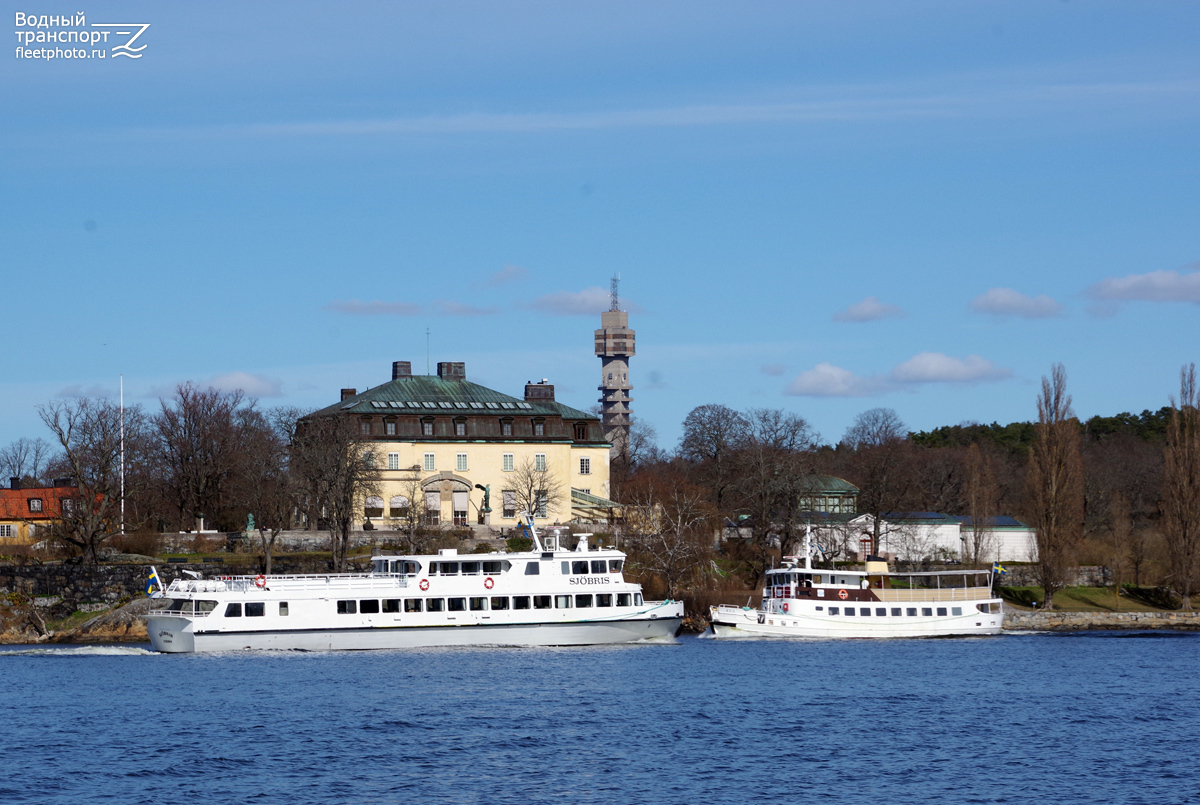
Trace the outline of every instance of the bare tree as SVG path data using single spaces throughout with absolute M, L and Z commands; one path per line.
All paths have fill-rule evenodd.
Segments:
M 248 433 L 244 420 L 254 408 L 254 403 L 245 399 L 241 391 L 225 392 L 210 388 L 202 389 L 191 383 L 182 383 L 171 400 L 160 400 L 161 410 L 154 420 L 159 456 L 159 469 L 165 495 L 176 510 L 180 528 L 184 530 L 200 529 L 205 520 L 211 525 L 236 526 L 231 509 L 234 502 L 234 478 Z
M 872 514 L 874 518 L 871 551 L 876 554 L 880 549 L 880 538 L 886 514 L 900 511 L 911 487 L 912 475 L 908 466 L 911 450 L 907 429 L 894 410 L 889 408 L 875 408 L 859 414 L 843 436 L 842 445 L 854 451 L 849 466 L 854 481 L 860 488 L 858 500 L 859 511 Z
M 697 465 L 698 476 L 710 490 L 712 500 L 718 510 L 723 511 L 728 502 L 726 498 L 736 479 L 737 471 L 736 463 L 737 452 L 743 445 L 751 425 L 743 415 L 725 406 L 717 404 L 707 404 L 693 409 L 684 420 L 679 455 L 685 460 Z
M 1038 421 L 1036 426 L 1037 440 L 1031 449 L 1026 478 L 1032 525 L 1035 529 L 1038 553 L 1036 573 L 1045 595 L 1045 608 L 1052 609 L 1054 594 L 1065 586 L 1083 530 L 1084 520 L 1084 494 L 1079 425 L 1071 406 L 1071 398 L 1066 392 L 1066 373 L 1062 364 L 1054 364 L 1050 378 L 1042 378 L 1042 390 L 1037 399 Z
M 1118 492 L 1111 492 L 1107 502 L 1108 536 L 1107 553 L 1115 594 L 1115 600 L 1119 609 L 1121 587 L 1125 574 L 1125 567 L 1129 559 L 1132 536 L 1132 522 L 1128 500 Z
M 291 465 L 304 492 L 306 507 L 311 517 L 324 524 L 330 532 L 335 570 L 340 573 L 345 570 L 351 531 L 355 516 L 367 496 L 377 493 L 377 472 L 374 466 L 372 447 L 360 441 L 358 423 L 354 418 L 335 415 L 305 418 L 298 423 L 292 446 Z
M 87 562 L 98 563 L 100 549 L 111 536 L 119 531 L 122 494 L 121 473 L 121 443 L 122 413 L 120 407 L 107 400 L 81 398 L 71 401 L 55 401 L 38 407 L 40 418 L 53 433 L 63 452 L 59 460 L 61 467 L 74 479 L 75 491 L 60 502 L 61 518 L 51 529 L 55 537 L 79 550 Z M 138 407 L 125 410 L 125 431 L 130 437 L 144 429 L 144 417 Z
M 531 512 L 535 518 L 547 518 L 550 512 L 561 507 L 568 493 L 564 484 L 549 467 L 544 458 L 539 460 L 527 455 L 514 466 L 514 470 L 506 477 L 506 485 L 510 486 L 515 498 L 517 511 Z
M 971 519 L 970 537 L 967 544 L 968 559 L 973 567 L 978 568 L 984 564 L 994 549 L 994 519 L 998 514 L 998 491 L 991 459 L 982 452 L 978 444 L 972 444 L 968 449 L 967 459 L 968 473 L 966 493 L 968 513 Z
M 627 439 L 622 443 L 620 452 L 613 456 L 610 462 L 610 489 L 609 496 L 614 500 L 621 500 L 623 487 L 635 473 L 651 465 L 665 461 L 666 457 L 657 444 L 657 433 L 654 427 L 643 419 L 634 417 L 631 421 Z
M 1171 586 L 1181 595 L 1183 609 L 1191 609 L 1191 599 L 1200 576 L 1200 410 L 1196 409 L 1200 402 L 1197 398 L 1195 363 L 1181 369 L 1180 392 L 1178 400 L 1171 398 L 1171 411 L 1164 454 L 1164 487 L 1162 496 L 1163 530 L 1170 567 Z
M 52 448 L 49 442 L 41 438 L 31 438 L 21 437 L 0 450 L 0 479 L 16 478 L 23 483 L 42 484 L 46 479 L 45 475 Z
M 683 473 L 665 469 L 661 472 L 643 474 L 631 487 L 624 511 L 631 558 L 640 566 L 662 578 L 666 585 L 668 597 L 675 597 L 681 584 L 696 570 L 702 559 L 708 552 L 715 526 L 716 514 L 707 502 L 704 489 L 687 481 Z
M 243 447 L 237 463 L 236 499 L 255 517 L 255 526 L 264 555 L 264 573 L 271 574 L 275 544 L 280 533 L 291 526 L 297 505 L 299 489 L 291 469 L 289 446 L 294 439 L 296 424 L 303 413 L 298 409 L 286 407 L 275 409 L 265 414 L 253 409 L 244 413 L 241 424 L 245 431 L 241 439 Z
M 424 547 L 421 537 L 421 530 L 425 523 L 424 490 L 419 473 L 419 466 L 414 466 L 408 471 L 409 475 L 400 481 L 399 496 L 402 498 L 398 513 L 402 531 L 405 535 L 408 550 L 410 554 L 421 553 Z

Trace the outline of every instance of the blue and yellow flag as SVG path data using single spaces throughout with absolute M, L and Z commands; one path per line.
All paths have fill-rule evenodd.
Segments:
M 993 565 L 992 572 L 996 574 L 1008 574 L 1006 568 L 998 562 L 995 562 Z
M 157 586 L 160 592 L 163 590 L 163 586 L 158 576 L 156 569 L 152 567 L 149 574 L 146 585 L 145 594 L 148 596 L 152 595 L 155 586 Z

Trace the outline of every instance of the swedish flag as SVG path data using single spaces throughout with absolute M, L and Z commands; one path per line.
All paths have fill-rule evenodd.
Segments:
M 998 562 L 994 562 L 992 572 L 996 574 L 1008 574 L 1006 568 Z
M 149 574 L 146 585 L 145 594 L 150 597 L 153 594 L 154 588 L 157 585 L 160 595 L 163 589 L 163 586 L 158 576 L 156 569 L 152 567 Z

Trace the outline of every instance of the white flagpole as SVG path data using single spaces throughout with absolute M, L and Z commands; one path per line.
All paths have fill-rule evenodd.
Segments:
M 120 493 L 121 497 L 120 504 L 120 531 L 121 535 L 125 535 L 125 468 L 124 421 L 123 386 L 123 372 L 120 376 Z

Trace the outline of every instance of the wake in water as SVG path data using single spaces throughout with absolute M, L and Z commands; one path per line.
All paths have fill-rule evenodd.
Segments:
M 142 656 L 157 655 L 157 653 L 148 649 L 128 646 L 110 645 L 90 645 L 86 646 L 56 647 L 42 647 L 0 651 L 0 657 L 17 656 L 83 657 L 104 656 Z

